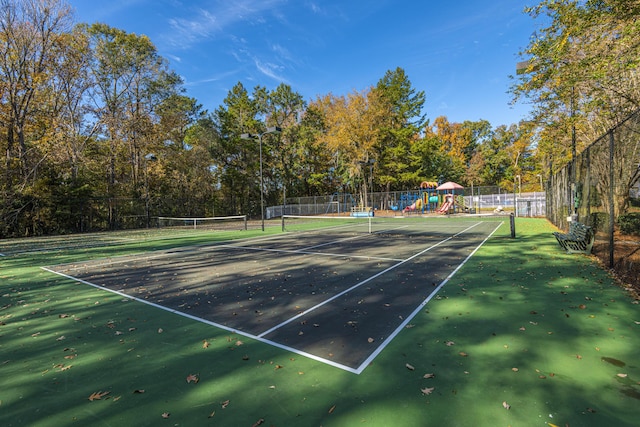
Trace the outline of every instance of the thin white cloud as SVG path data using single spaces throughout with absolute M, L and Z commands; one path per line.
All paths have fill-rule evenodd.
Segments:
M 241 70 L 231 70 L 221 73 L 210 76 L 199 80 L 193 81 L 189 81 L 185 82 L 185 86 L 198 86 L 198 85 L 221 81 L 236 74 Z
M 284 67 L 269 62 L 265 63 L 255 58 L 254 62 L 256 67 L 260 72 L 266 76 L 271 78 L 279 82 L 287 83 L 288 85 L 287 79 L 282 76 L 278 72 L 283 70 Z
M 185 9 L 185 16 L 169 19 L 170 33 L 165 35 L 169 43 L 174 46 L 188 47 L 193 44 L 214 38 L 229 31 L 232 26 L 241 22 L 256 24 L 265 23 L 263 12 L 269 10 L 273 12 L 275 7 L 283 3 L 287 0 L 237 0 L 233 1 L 223 0 L 213 0 L 209 6 Z

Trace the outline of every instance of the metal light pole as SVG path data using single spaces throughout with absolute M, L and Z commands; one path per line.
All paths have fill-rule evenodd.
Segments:
M 261 227 L 263 232 L 265 230 L 264 219 L 264 197 L 263 174 L 262 147 L 262 139 L 264 135 L 272 133 L 281 133 L 281 128 L 273 126 L 275 127 L 268 127 L 265 132 L 259 134 L 255 134 L 245 133 L 241 134 L 241 139 L 248 140 L 258 140 L 259 144 L 259 153 L 260 175 L 260 190 L 261 212 Z
M 144 160 L 145 188 L 145 199 L 146 221 L 146 227 L 150 229 L 150 193 L 148 175 L 148 162 L 157 160 L 156 154 L 150 153 L 144 156 L 145 162 Z

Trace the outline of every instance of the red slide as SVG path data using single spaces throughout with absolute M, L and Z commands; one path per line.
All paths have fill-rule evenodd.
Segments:
M 438 209 L 439 214 L 440 213 L 447 213 L 453 202 L 447 201 L 443 203 L 440 209 Z

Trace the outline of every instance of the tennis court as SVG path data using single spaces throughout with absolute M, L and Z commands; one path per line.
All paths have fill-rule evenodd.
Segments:
M 133 255 L 53 266 L 44 269 L 89 285 L 115 292 L 148 304 L 271 344 L 354 373 L 361 373 L 403 328 L 411 327 L 411 320 L 467 260 L 504 222 L 504 217 L 454 219 L 446 218 L 382 218 L 344 221 L 333 218 L 292 218 L 283 223 L 284 233 L 249 239 L 142 253 Z

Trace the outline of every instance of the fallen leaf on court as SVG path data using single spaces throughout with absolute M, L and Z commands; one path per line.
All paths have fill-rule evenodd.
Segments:
M 163 333 L 163 329 L 161 328 L 159 328 L 158 331 L 158 333 Z
M 61 341 L 66 339 L 67 338 L 63 335 L 61 336 L 60 337 L 55 340 L 57 341 Z
M 215 411 L 214 411 L 207 417 L 209 418 L 213 418 L 215 415 Z
M 283 368 L 283 366 L 278 364 L 277 364 L 274 369 L 274 370 L 278 370 Z
M 374 341 L 374 339 L 370 337 L 369 336 L 368 341 L 369 343 L 373 343 Z
M 519 329 L 520 331 L 524 331 L 527 329 L 524 327 L 520 327 Z
M 451 341 L 447 341 L 445 344 L 448 346 L 452 346 L 455 345 L 455 342 Z
M 426 379 L 434 378 L 435 376 L 436 375 L 432 373 L 428 373 L 424 375 L 423 378 Z
M 559 427 L 557 425 L 550 423 L 546 423 L 551 427 Z
M 618 373 L 617 376 L 621 378 L 627 378 L 628 374 L 622 373 Z
M 421 392 L 426 395 L 430 395 L 433 391 L 435 388 L 436 387 L 432 387 L 430 388 L 429 387 L 421 389 Z
M 328 412 L 330 414 L 332 414 L 333 413 L 336 407 L 336 405 L 332 405 Z
M 106 392 L 99 391 L 91 394 L 88 399 L 91 401 L 97 400 L 101 400 L 102 398 L 103 397 L 109 394 L 111 392 L 105 391 Z
M 237 340 L 235 343 L 236 346 L 240 346 L 244 344 L 241 340 Z
M 195 382 L 193 383 L 198 383 L 199 381 L 199 377 L 198 379 L 197 375 L 191 374 L 190 375 L 186 377 L 186 382 L 188 383 Z
M 223 409 L 225 409 L 229 404 L 230 402 L 231 401 L 227 400 L 221 403 L 222 410 Z
M 407 363 L 405 366 L 406 366 L 406 368 L 412 371 L 415 370 L 415 367 L 410 364 Z
M 166 412 L 162 413 L 162 418 L 168 419 L 170 417 L 170 413 Z
M 512 407 L 505 401 L 503 401 L 502 406 L 506 409 L 508 410 Z
M 132 392 L 135 394 L 141 394 L 145 393 L 145 390 L 143 389 L 137 389 Z
M 260 418 L 257 422 L 252 425 L 252 427 L 256 427 L 264 423 L 264 419 Z
M 513 372 L 517 372 L 520 370 L 516 367 L 515 367 L 513 368 L 512 369 Z
M 464 352 L 459 352 L 459 355 L 463 357 L 468 357 L 468 354 Z
M 207 340 L 204 340 L 203 343 L 202 348 L 206 349 L 207 348 L 211 345 L 210 344 Z

